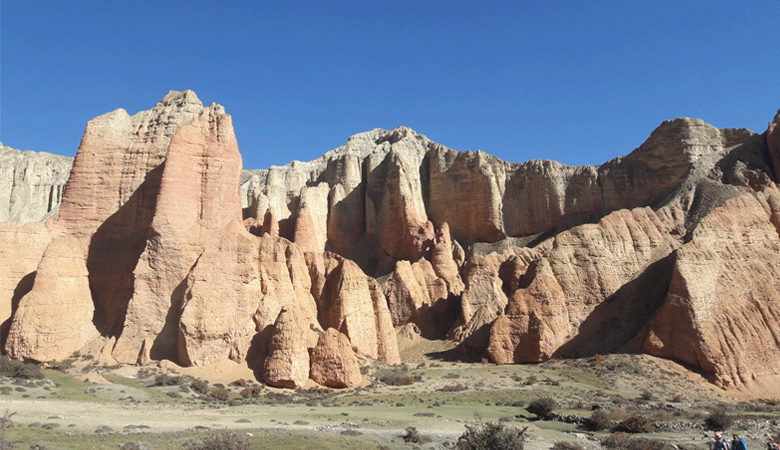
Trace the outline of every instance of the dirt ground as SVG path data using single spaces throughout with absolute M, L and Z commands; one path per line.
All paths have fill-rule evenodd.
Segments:
M 11 412 L 14 427 L 7 432 L 23 444 L 31 444 L 38 433 L 53 442 L 47 448 L 86 448 L 75 445 L 56 447 L 57 439 L 75 436 L 106 436 L 127 437 L 172 433 L 189 436 L 204 430 L 232 430 L 239 434 L 255 436 L 267 432 L 321 436 L 359 435 L 353 448 L 413 448 L 401 438 L 410 425 L 431 438 L 422 448 L 447 448 L 464 432 L 466 424 L 498 421 L 509 426 L 528 427 L 527 450 L 549 449 L 557 441 L 574 442 L 587 449 L 597 449 L 606 432 L 591 433 L 572 423 L 536 420 L 525 408 L 531 400 L 549 396 L 557 402 L 556 412 L 563 415 L 588 416 L 593 407 L 610 411 L 618 420 L 633 411 L 675 424 L 680 429 L 655 432 L 647 435 L 684 448 L 708 448 L 711 433 L 700 426 L 706 411 L 721 407 L 734 409 L 734 415 L 748 410 L 757 419 L 767 420 L 765 427 L 743 421 L 738 431 L 748 439 L 748 448 L 764 447 L 763 441 L 780 428 L 780 412 L 775 401 L 745 403 L 745 393 L 724 391 L 707 382 L 703 377 L 675 363 L 643 355 L 610 355 L 600 359 L 556 360 L 538 365 L 497 365 L 450 360 L 452 343 L 400 338 L 406 368 L 393 368 L 364 359 L 365 382 L 360 388 L 340 391 L 325 389 L 313 384 L 298 392 L 260 385 L 247 368 L 229 361 L 202 368 L 181 368 L 166 360 L 142 366 L 99 366 L 88 355 L 77 359 L 66 372 L 46 371 L 46 380 L 17 380 L 0 376 L 0 412 Z M 188 387 L 196 379 L 207 381 L 210 389 L 223 388 L 230 393 L 230 402 L 217 401 Z M 402 371 L 418 381 L 410 385 L 393 386 L 379 380 L 382 373 Z M 180 377 L 171 386 L 154 386 L 159 376 Z M 238 394 L 257 385 L 260 396 L 246 400 Z M 267 448 L 261 439 L 252 448 Z

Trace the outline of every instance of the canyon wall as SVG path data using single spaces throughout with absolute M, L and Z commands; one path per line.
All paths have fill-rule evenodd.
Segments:
M 0 244 L 0 307 L 4 351 L 12 357 L 41 361 L 58 360 L 99 341 L 112 360 L 132 365 L 165 358 L 183 365 L 208 365 L 227 358 L 251 367 L 259 379 L 276 386 L 300 388 L 310 379 L 327 386 L 350 387 L 362 382 L 356 356 L 402 363 L 394 328 L 416 329 L 427 339 L 454 339 L 461 357 L 486 358 L 497 363 L 525 363 L 622 351 L 648 353 L 694 366 L 718 386 L 749 391 L 780 371 L 768 363 L 780 357 L 780 295 L 778 291 L 780 194 L 774 182 L 780 157 L 780 112 L 763 135 L 743 129 L 718 129 L 698 119 L 680 118 L 663 122 L 636 150 L 598 166 L 569 166 L 543 159 L 511 164 L 484 152 L 453 151 L 406 127 L 360 133 L 316 160 L 260 170 L 244 170 L 229 114 L 217 103 L 204 107 L 193 91 L 171 92 L 153 108 L 131 116 L 120 109 L 90 120 L 71 169 L 68 159 L 3 149 L 0 185 Z

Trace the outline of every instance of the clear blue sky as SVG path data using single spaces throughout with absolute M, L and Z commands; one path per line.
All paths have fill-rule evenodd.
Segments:
M 598 164 L 637 148 L 663 120 L 684 116 L 701 118 L 718 127 L 746 127 L 762 133 L 780 106 L 780 1 L 485 1 L 222 1 L 62 1 L 2 0 L 0 7 L 0 141 L 10 147 L 75 155 L 87 120 L 120 107 L 132 114 L 152 107 L 170 90 L 193 89 L 204 103 L 220 102 L 232 116 L 245 168 L 261 168 L 315 158 L 345 142 L 350 135 L 370 129 L 405 125 L 456 150 L 479 149 L 513 162 L 544 158 L 571 164 Z

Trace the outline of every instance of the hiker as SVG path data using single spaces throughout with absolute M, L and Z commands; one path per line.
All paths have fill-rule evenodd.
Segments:
M 768 442 L 767 445 L 767 450 L 780 450 L 780 446 L 775 442 Z
M 737 434 L 733 434 L 733 438 L 731 442 L 731 450 L 747 450 L 745 441 L 738 436 Z
M 731 450 L 728 441 L 721 436 L 721 435 L 716 433 L 714 436 L 715 440 L 714 447 L 713 445 L 713 450 Z

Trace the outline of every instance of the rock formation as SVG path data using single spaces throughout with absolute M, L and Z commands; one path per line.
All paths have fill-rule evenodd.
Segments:
M 416 325 L 425 338 L 442 338 L 454 323 L 458 316 L 457 298 L 463 293 L 464 287 L 454 257 L 455 250 L 451 241 L 449 228 L 446 221 L 437 232 L 433 243 L 430 262 L 426 259 L 421 259 L 413 263 L 403 260 L 397 262 L 393 274 L 383 288 L 395 327 L 399 327 L 411 323 Z
M 300 388 L 311 379 L 326 386 L 351 387 L 361 383 L 357 355 L 394 364 L 401 362 L 395 328 L 414 329 L 427 339 L 454 339 L 463 353 L 501 363 L 539 362 L 555 357 L 577 357 L 617 351 L 645 352 L 700 368 L 716 385 L 750 391 L 780 372 L 771 362 L 780 358 L 780 295 L 774 287 L 780 277 L 780 193 L 774 183 L 780 166 L 780 111 L 762 136 L 743 129 L 718 129 L 698 119 L 679 118 L 662 123 L 637 150 L 597 166 L 574 167 L 543 159 L 511 164 L 481 151 L 455 152 L 405 127 L 360 133 L 317 160 L 243 172 L 230 116 L 217 104 L 204 107 L 193 91 L 171 92 L 152 109 L 131 116 L 121 109 L 90 120 L 71 169 L 69 159 L 2 148 L 0 159 L 0 220 L 10 221 L 0 225 L 0 338 L 9 356 L 40 361 L 62 359 L 99 338 L 106 342 L 100 360 L 136 364 L 163 359 L 200 367 L 226 359 L 246 364 L 271 385 Z
M 319 329 L 317 318 L 317 306 L 311 292 L 311 283 L 304 255 L 298 246 L 284 239 L 266 234 L 260 238 L 250 235 L 234 221 L 225 229 L 220 237 L 204 251 L 188 275 L 180 324 L 179 359 L 184 364 L 205 365 L 226 358 L 239 362 L 246 360 L 253 339 L 265 339 L 259 350 L 260 355 L 252 355 L 261 361 L 265 356 L 263 349 L 281 310 L 288 305 L 295 305 L 306 329 Z
M 329 266 L 326 270 L 324 286 L 317 303 L 320 310 L 320 322 L 324 329 L 334 328 L 347 336 L 351 342 L 355 352 L 371 358 L 378 359 L 390 364 L 400 364 L 400 357 L 392 321 L 385 297 L 378 283 L 372 278 L 365 275 L 355 262 L 348 259 L 329 257 Z
M 99 335 L 92 323 L 94 311 L 86 268 L 86 244 L 73 236 L 64 236 L 53 240 L 47 247 L 37 271 L 32 290 L 22 298 L 18 307 L 15 311 L 6 346 L 11 357 L 29 359 L 37 361 L 51 361 L 64 359 Z
M 669 263 L 663 260 L 680 245 L 683 213 L 675 208 L 667 207 L 655 212 L 648 207 L 613 212 L 596 224 L 582 225 L 557 235 L 552 248 L 547 256 L 531 263 L 513 264 L 511 275 L 516 286 L 506 302 L 506 314 L 498 317 L 491 329 L 488 353 L 492 360 L 502 363 L 525 362 L 540 362 L 557 355 L 577 356 L 616 351 L 636 334 L 658 305 L 658 296 L 665 292 L 669 277 L 663 271 Z M 601 333 L 605 326 L 610 326 L 610 333 Z
M 0 144 L 0 222 L 14 222 L 21 224 L 32 222 L 41 222 L 57 216 L 64 186 L 68 179 L 73 162 L 73 158 L 43 152 L 21 151 Z
M 240 178 L 241 160 L 230 117 L 221 106 L 213 104 L 204 109 L 188 124 L 183 126 L 172 136 L 162 169 L 160 188 L 146 246 L 134 271 L 133 296 L 129 302 L 123 330 L 114 349 L 114 357 L 120 362 L 135 363 L 142 341 L 147 338 L 155 339 L 150 355 L 153 359 L 177 357 L 178 317 L 170 321 L 171 310 L 179 312 L 183 302 L 183 285 L 188 273 L 217 231 L 233 220 L 241 221 L 241 210 L 238 187 Z
M 317 345 L 311 352 L 311 379 L 324 386 L 339 388 L 355 387 L 361 383 L 362 377 L 357 359 L 351 347 L 349 339 L 343 334 L 332 328 L 320 334 Z
M 57 233 L 44 223 L 28 223 L 22 226 L 12 222 L 0 223 L 0 322 L 0 343 L 4 343 L 11 324 L 12 312 L 17 309 L 21 298 L 28 294 L 32 288 L 36 275 L 38 266 L 45 250 Z
M 295 306 L 287 306 L 282 308 L 272 328 L 268 353 L 263 366 L 263 380 L 268 384 L 279 387 L 301 388 L 309 377 L 310 370 L 309 343 L 310 339 L 308 334 L 313 332 L 305 326 L 305 320 Z
M 773 187 L 762 192 L 747 193 L 729 200 L 706 216 L 694 230 L 690 240 L 678 251 L 667 294 L 662 305 L 640 335 L 641 350 L 654 355 L 676 360 L 702 369 L 716 385 L 726 387 L 751 386 L 763 377 L 778 374 L 772 367 L 780 357 L 780 347 L 774 345 L 780 338 L 780 291 L 776 282 L 780 273 L 780 242 L 778 238 L 777 218 L 780 211 L 780 191 Z
M 780 109 L 776 114 L 773 121 L 769 123 L 765 136 L 767 147 L 776 181 L 779 173 L 780 175 Z

